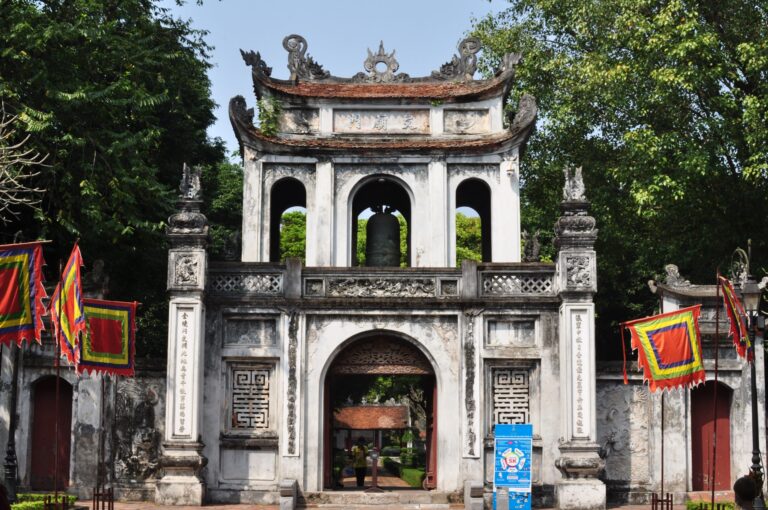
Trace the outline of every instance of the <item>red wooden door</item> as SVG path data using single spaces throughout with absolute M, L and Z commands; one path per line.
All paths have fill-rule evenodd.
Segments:
M 717 401 L 715 410 L 715 384 L 712 380 L 691 391 L 692 486 L 694 491 L 704 491 L 712 489 L 713 442 L 715 438 L 715 420 L 716 424 L 716 448 L 714 477 L 715 490 L 730 490 L 730 465 L 731 461 L 730 450 L 730 411 L 732 395 L 732 390 L 721 383 L 717 383 Z
M 38 490 L 54 490 L 54 479 L 56 479 L 59 491 L 68 487 L 69 475 L 71 426 L 72 403 L 72 386 L 60 378 L 59 397 L 58 438 L 58 462 L 55 462 L 55 452 L 56 418 L 55 407 L 56 377 L 49 377 L 41 380 L 35 384 L 32 426 L 31 488 Z M 58 476 L 54 476 L 56 464 L 58 464 Z
M 323 438 L 323 487 L 327 489 L 333 488 L 333 419 L 333 411 L 330 396 L 331 389 L 329 388 L 333 383 L 332 377 L 328 376 L 324 387 Z
M 427 402 L 431 405 L 431 412 L 427 419 L 427 428 L 426 475 L 423 485 L 424 489 L 435 489 L 437 486 L 437 422 L 438 415 L 437 408 L 437 386 L 434 378 L 432 378 L 432 395 L 431 402 Z

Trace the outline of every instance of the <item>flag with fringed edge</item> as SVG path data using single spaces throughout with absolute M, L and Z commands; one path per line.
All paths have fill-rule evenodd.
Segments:
M 61 349 L 71 364 L 77 364 L 78 358 L 79 333 L 85 330 L 85 320 L 82 305 L 81 272 L 80 268 L 83 264 L 79 248 L 76 243 L 61 276 L 61 280 L 55 289 L 51 301 L 50 312 L 56 338 L 60 345 Z
M 701 304 L 671 312 L 622 323 L 622 344 L 624 328 L 629 329 L 631 334 L 631 348 L 638 351 L 638 365 L 643 371 L 643 377 L 649 384 L 650 391 L 669 389 L 680 387 L 692 387 L 703 382 L 705 378 L 698 321 Z M 628 383 L 625 355 L 624 362 L 624 383 Z
M 77 368 L 78 374 L 86 371 L 104 373 L 115 375 L 134 376 L 135 342 L 135 322 L 137 302 L 123 302 L 92 299 L 87 298 L 82 301 L 87 325 L 84 337 L 80 344 L 80 353 Z
M 42 299 L 47 296 L 43 284 L 42 268 L 45 264 L 43 257 L 41 244 L 37 242 L 18 244 L 0 245 L 0 344 L 11 346 L 14 341 L 19 347 L 23 340 L 41 342 L 41 333 L 44 328 L 42 317 L 46 314 Z
M 748 362 L 753 362 L 754 358 L 754 350 L 749 337 L 745 311 L 742 304 L 737 295 L 731 282 L 726 277 L 718 276 L 718 281 L 721 287 L 724 306 L 730 323 L 729 333 L 732 337 L 735 349 L 740 357 L 747 359 Z

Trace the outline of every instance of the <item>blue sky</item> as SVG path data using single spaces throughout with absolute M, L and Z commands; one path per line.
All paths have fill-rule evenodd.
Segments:
M 501 0 L 389 0 L 376 2 L 369 0 L 270 0 L 206 0 L 201 7 L 193 0 L 189 0 L 182 6 L 177 6 L 173 0 L 164 0 L 163 4 L 179 17 L 192 20 L 195 28 L 210 31 L 206 39 L 215 48 L 210 59 L 214 66 L 210 71 L 213 97 L 220 107 L 216 110 L 217 122 L 209 130 L 210 136 L 224 138 L 230 151 L 237 147 L 225 108 L 230 98 L 236 95 L 243 95 L 251 107 L 255 103 L 249 70 L 243 63 L 239 49 L 259 51 L 264 59 L 273 69 L 272 77 L 283 79 L 288 78 L 287 53 L 282 47 L 282 38 L 296 32 L 308 40 L 308 53 L 335 76 L 349 77 L 362 70 L 368 47 L 375 52 L 381 39 L 388 53 L 394 49 L 402 72 L 415 76 L 427 75 L 452 57 L 458 43 L 471 27 L 471 19 L 484 17 L 488 13 L 503 10 L 508 4 Z

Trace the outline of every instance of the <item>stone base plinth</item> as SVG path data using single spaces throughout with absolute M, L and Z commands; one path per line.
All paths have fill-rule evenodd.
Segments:
M 166 475 L 156 484 L 155 503 L 159 505 L 190 506 L 202 506 L 205 500 L 205 483 L 195 476 Z
M 585 479 L 565 479 L 557 483 L 556 490 L 557 509 L 562 510 L 604 510 L 606 507 L 606 488 L 603 482 L 594 478 L 587 478 Z

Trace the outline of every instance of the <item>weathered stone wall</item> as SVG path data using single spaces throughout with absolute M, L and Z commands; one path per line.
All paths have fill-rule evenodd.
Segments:
M 106 415 L 111 416 L 106 455 L 109 460 L 109 477 L 114 483 L 118 497 L 131 500 L 151 500 L 154 495 L 155 485 L 161 474 L 159 462 L 160 451 L 165 423 L 166 380 L 164 366 L 157 363 L 141 362 L 135 378 L 118 378 L 111 383 L 110 392 L 111 400 Z

